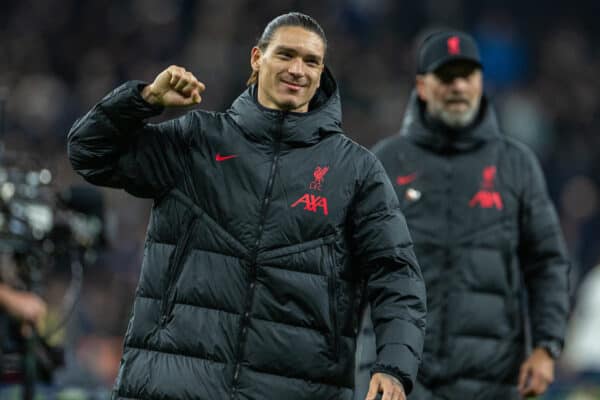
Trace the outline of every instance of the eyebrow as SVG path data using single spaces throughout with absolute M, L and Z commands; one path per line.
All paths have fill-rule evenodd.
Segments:
M 299 54 L 298 50 L 295 48 L 282 45 L 279 45 L 275 47 L 274 51 L 277 52 L 289 52 L 293 54 Z M 323 59 L 323 57 L 318 55 L 314 53 L 307 53 L 302 57 L 304 58 L 316 61 L 320 63 Z

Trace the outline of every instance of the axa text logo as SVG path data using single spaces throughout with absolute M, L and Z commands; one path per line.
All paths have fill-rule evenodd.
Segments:
M 319 196 L 316 196 L 312 194 L 304 194 L 290 206 L 294 208 L 300 204 L 304 204 L 304 210 L 306 210 L 315 213 L 320 209 L 321 209 L 324 215 L 328 215 L 328 211 L 327 198 Z

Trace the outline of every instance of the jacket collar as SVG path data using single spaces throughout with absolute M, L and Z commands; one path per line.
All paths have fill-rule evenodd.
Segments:
M 440 153 L 449 152 L 459 152 L 471 150 L 489 140 L 501 135 L 494 110 L 484 95 L 482 99 L 479 113 L 475 121 L 469 126 L 463 129 L 454 129 L 427 119 L 425 112 L 425 105 L 418 97 L 416 91 L 412 91 L 401 130 L 401 134 L 418 144 Z
M 258 142 L 271 142 L 278 140 L 290 146 L 298 147 L 316 144 L 326 136 L 336 133 L 341 133 L 341 104 L 337 85 L 330 71 L 326 67 L 321 77 L 321 84 L 309 106 L 309 112 L 303 113 L 274 110 L 263 107 L 257 100 L 256 93 L 256 85 L 252 85 L 235 100 L 228 112 L 231 117 L 241 128 L 244 133 L 250 140 Z

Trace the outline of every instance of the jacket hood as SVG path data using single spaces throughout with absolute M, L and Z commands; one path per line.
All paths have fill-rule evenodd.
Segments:
M 261 142 L 269 142 L 279 140 L 286 144 L 297 147 L 313 145 L 329 135 L 342 132 L 341 125 L 342 114 L 339 92 L 336 82 L 328 68 L 325 68 L 322 74 L 320 86 L 310 103 L 308 112 L 304 113 L 267 109 L 257 101 L 256 85 L 249 86 L 233 103 L 228 113 L 251 140 Z
M 457 152 L 466 151 L 478 146 L 484 142 L 501 135 L 494 109 L 489 103 L 487 97 L 483 95 L 478 115 L 472 124 L 462 129 L 453 129 L 442 124 L 427 120 L 425 110 L 425 103 L 419 99 L 415 90 L 411 94 L 401 130 L 401 134 L 407 137 L 414 142 L 422 146 L 427 147 L 437 152 L 445 152 L 452 151 Z

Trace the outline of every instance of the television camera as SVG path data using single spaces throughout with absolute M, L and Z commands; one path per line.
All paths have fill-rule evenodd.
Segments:
M 103 243 L 103 198 L 98 190 L 90 186 L 72 186 L 61 192 L 54 187 L 52 173 L 47 168 L 35 168 L 23 166 L 24 155 L 13 155 L 3 152 L 0 162 L 0 281 L 14 289 L 32 292 L 46 299 L 49 282 L 58 280 L 63 283 L 61 306 L 52 326 L 48 325 L 41 331 L 34 330 L 30 336 L 21 335 L 22 323 L 0 313 L 0 369 L 2 381 L 23 383 L 24 387 L 24 399 L 32 399 L 36 381 L 50 382 L 54 371 L 63 364 L 63 348 L 52 344 L 52 338 L 64 328 L 77 303 L 82 283 L 84 265 L 93 263 L 98 249 Z

